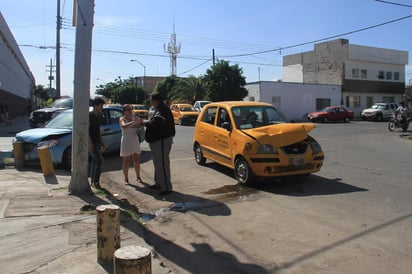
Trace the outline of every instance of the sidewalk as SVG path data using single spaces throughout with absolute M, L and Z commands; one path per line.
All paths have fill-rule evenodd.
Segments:
M 18 273 L 113 273 L 113 265 L 100 265 L 97 261 L 97 247 L 96 216 L 94 208 L 99 205 L 110 204 L 118 204 L 122 209 L 122 204 L 111 195 L 103 192 L 94 190 L 95 195 L 80 196 L 68 195 L 68 189 L 70 174 L 59 170 L 54 178 L 45 178 L 40 169 L 36 170 L 26 169 L 18 170 L 10 165 L 0 171 L 0 273 Z M 173 273 L 169 268 L 168 270 L 156 255 L 154 250 L 144 242 L 144 226 L 122 210 L 120 235 L 121 239 L 121 246 L 138 245 L 148 248 L 152 251 L 152 273 Z M 6 127 L 2 125 L 0 129 L 0 136 L 12 139 L 15 133 L 28 128 L 27 117 L 20 117 L 13 120 L 11 126 Z M 1 148 L 0 152 L 8 152 Z

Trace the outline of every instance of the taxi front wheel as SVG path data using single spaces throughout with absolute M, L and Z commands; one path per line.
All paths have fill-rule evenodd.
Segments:
M 247 162 L 244 158 L 241 157 L 235 160 L 235 177 L 237 181 L 241 184 L 248 185 L 252 185 L 254 181 L 255 177 Z
M 202 165 L 204 165 L 206 161 L 206 159 L 203 155 L 202 150 L 199 144 L 196 144 L 194 149 L 195 155 L 195 159 L 197 164 Z

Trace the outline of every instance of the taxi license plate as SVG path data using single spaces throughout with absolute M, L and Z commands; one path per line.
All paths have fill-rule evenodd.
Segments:
M 289 160 L 289 164 L 292 165 L 296 166 L 303 165 L 304 163 L 304 158 L 290 158 Z

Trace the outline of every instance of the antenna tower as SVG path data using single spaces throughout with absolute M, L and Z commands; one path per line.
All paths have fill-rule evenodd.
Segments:
M 170 63 L 171 75 L 177 75 L 177 54 L 180 53 L 181 47 L 180 42 L 178 46 L 176 40 L 175 28 L 175 24 L 173 24 L 173 33 L 171 34 L 171 38 L 166 48 L 166 44 L 164 44 L 164 50 L 165 52 L 170 54 Z

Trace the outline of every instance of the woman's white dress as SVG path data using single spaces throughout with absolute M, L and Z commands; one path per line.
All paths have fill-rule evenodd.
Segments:
M 140 144 L 137 133 L 136 133 L 138 129 L 134 127 L 125 128 L 121 127 L 122 135 L 121 140 L 120 155 L 121 157 L 125 157 L 130 156 L 136 153 L 140 154 L 141 150 L 140 148 Z

